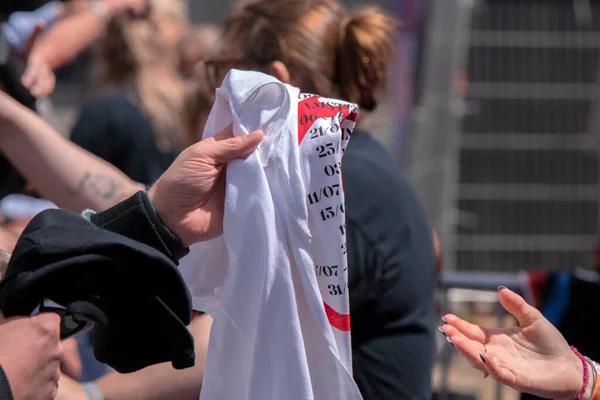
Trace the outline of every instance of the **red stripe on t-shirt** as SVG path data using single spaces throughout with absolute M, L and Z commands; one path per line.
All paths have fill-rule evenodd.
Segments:
M 350 330 L 350 314 L 342 314 L 336 311 L 326 303 L 324 301 L 324 306 L 327 317 L 329 321 L 330 325 L 339 330 L 349 332 Z
M 326 103 L 319 101 L 322 97 L 315 96 L 304 99 L 298 103 L 298 143 L 300 144 L 308 131 L 318 119 L 327 118 L 332 118 L 341 113 L 340 122 L 348 118 L 355 123 L 358 115 L 358 112 L 351 112 L 348 105 L 339 105 L 339 107 L 331 107 Z

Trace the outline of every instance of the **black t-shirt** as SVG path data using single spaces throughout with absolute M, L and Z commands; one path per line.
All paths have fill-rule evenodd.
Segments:
M 389 152 L 367 134 L 356 130 L 343 157 L 342 170 L 346 198 L 347 240 L 354 378 L 365 400 L 430 399 L 430 383 L 435 354 L 435 335 L 434 292 L 436 282 L 432 235 L 425 213 L 413 188 Z
M 179 149 L 164 153 L 156 147 L 153 128 L 151 122 L 140 108 L 136 106 L 134 97 L 121 90 L 104 94 L 89 101 L 84 105 L 78 121 L 72 130 L 71 139 L 74 143 L 116 166 L 130 178 L 135 181 L 145 184 L 152 184 L 168 168 L 178 155 Z

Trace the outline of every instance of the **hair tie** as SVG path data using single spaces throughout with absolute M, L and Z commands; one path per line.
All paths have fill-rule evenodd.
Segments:
M 370 58 L 364 55 L 361 61 L 363 65 L 362 66 L 366 74 L 366 83 L 360 86 L 362 90 L 361 95 L 361 106 L 367 110 L 373 110 L 377 104 L 374 98 L 374 90 L 378 84 L 378 80 L 372 66 Z

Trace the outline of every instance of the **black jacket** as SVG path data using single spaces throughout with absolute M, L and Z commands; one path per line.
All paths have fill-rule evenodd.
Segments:
M 120 372 L 131 372 L 156 363 L 172 361 L 175 368 L 186 368 L 194 365 L 193 338 L 186 328 L 191 320 L 191 302 L 189 293 L 175 265 L 178 259 L 186 253 L 179 241 L 159 219 L 144 193 L 140 192 L 129 199 L 102 213 L 93 215 L 91 223 L 79 215 L 63 210 L 50 210 L 42 213 L 32 220 L 19 240 L 7 271 L 6 278 L 0 285 L 0 306 L 7 317 L 15 315 L 29 315 L 42 298 L 49 298 L 97 321 L 93 331 L 94 353 L 99 360 L 105 362 Z M 12 399 L 6 377 L 0 367 L 0 400 Z

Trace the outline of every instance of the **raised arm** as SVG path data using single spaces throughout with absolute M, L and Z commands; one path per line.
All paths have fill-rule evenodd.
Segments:
M 52 128 L 36 114 L 21 105 L 7 95 L 0 92 L 0 149 L 20 173 L 45 197 L 60 207 L 79 212 L 86 208 L 91 208 L 97 211 L 103 210 L 125 199 L 137 191 L 144 188 L 141 184 L 134 182 L 115 167 L 72 143 Z
M 97 0 L 89 2 L 89 6 L 65 18 L 58 22 L 36 41 L 32 54 L 45 59 L 52 69 L 56 69 L 72 61 L 103 34 L 106 22 L 117 13 L 128 10 L 138 15 L 145 11 L 147 0 Z

